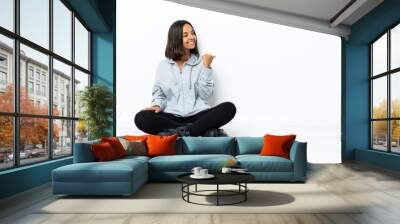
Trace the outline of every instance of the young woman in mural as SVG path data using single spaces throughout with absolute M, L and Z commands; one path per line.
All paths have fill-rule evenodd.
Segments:
M 153 87 L 151 107 L 145 108 L 137 113 L 135 117 L 135 123 L 138 128 L 146 133 L 153 134 L 157 134 L 166 130 L 176 130 L 176 133 L 181 136 L 201 136 L 211 129 L 216 129 L 226 124 L 233 119 L 236 113 L 236 108 L 234 104 L 230 102 L 224 102 L 213 107 L 210 106 L 207 101 L 213 94 L 214 85 L 213 74 L 211 64 L 215 56 L 209 54 L 205 54 L 200 57 L 197 45 L 197 41 L 196 34 L 192 26 L 188 21 L 182 20 L 178 20 L 169 27 L 168 38 L 165 54 L 166 58 L 159 65 L 156 72 L 155 82 Z

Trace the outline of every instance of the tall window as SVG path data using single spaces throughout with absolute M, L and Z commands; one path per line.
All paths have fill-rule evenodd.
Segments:
M 20 166 L 72 155 L 74 142 L 88 139 L 85 123 L 79 123 L 79 106 L 73 107 L 79 103 L 80 91 L 90 84 L 90 32 L 87 27 L 78 17 L 68 4 L 61 0 L 0 0 L 0 19 L 0 170 L 8 169 Z M 20 22 L 14 25 L 14 21 Z
M 371 149 L 395 153 L 400 153 L 400 23 L 398 25 L 390 29 L 382 35 L 370 45 L 371 59 L 371 144 Z

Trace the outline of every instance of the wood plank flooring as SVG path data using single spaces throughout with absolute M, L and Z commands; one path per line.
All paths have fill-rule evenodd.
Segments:
M 292 223 L 316 224 L 321 223 L 330 223 L 351 224 L 355 223 L 366 224 L 373 223 L 396 224 L 400 223 L 400 174 L 357 163 L 344 163 L 342 164 L 310 164 L 309 171 L 308 183 L 315 183 L 324 187 L 348 202 L 361 202 L 366 205 L 361 213 L 353 214 L 241 214 L 39 214 L 33 213 L 37 208 L 51 202 L 54 198 L 51 193 L 50 185 L 46 185 L 4 200 L 0 202 L 0 223 L 31 224 L 62 224 L 66 223 L 81 224 L 159 224 L 218 224 L 227 223 L 231 224 Z

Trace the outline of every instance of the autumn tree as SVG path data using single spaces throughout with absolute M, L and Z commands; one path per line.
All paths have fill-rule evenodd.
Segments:
M 373 130 L 374 138 L 385 138 L 386 140 L 387 132 L 387 122 L 385 121 L 375 121 L 373 126 Z M 382 100 L 377 107 L 373 107 L 373 118 L 386 118 L 388 117 L 387 108 L 387 100 Z M 400 122 L 396 120 L 397 121 L 392 121 L 392 141 L 394 142 L 399 140 L 400 136 Z M 395 98 L 397 99 L 392 100 L 391 109 L 392 110 L 391 117 L 400 117 L 400 103 L 399 99 Z
M 10 147 L 12 150 L 13 142 L 13 120 L 11 116 L 0 116 L 0 149 L 3 148 L 9 149 Z M 13 87 L 12 85 L 8 85 L 5 92 L 4 93 L 0 93 L 0 111 L 5 112 L 13 112 L 14 102 L 13 104 L 14 99 L 13 94 Z
M 48 137 L 48 118 L 43 118 L 21 117 L 20 120 L 20 134 L 19 138 L 20 142 L 20 149 L 24 149 L 26 145 L 33 145 L 42 144 L 43 146 L 46 144 Z M 29 98 L 29 95 L 24 87 L 20 87 L 20 107 L 21 113 L 26 114 L 34 114 L 47 115 L 48 111 L 47 103 L 46 106 L 35 105 Z M 0 147 L 12 149 L 13 143 L 13 121 L 12 116 L 0 116 L 0 124 L 2 128 L 0 130 Z M 7 112 L 13 112 L 14 103 L 13 90 L 13 85 L 8 85 L 5 92 L 0 94 L 0 111 Z M 53 138 L 59 137 L 59 129 L 57 125 L 54 125 L 53 130 Z M 57 110 L 55 113 L 59 113 Z

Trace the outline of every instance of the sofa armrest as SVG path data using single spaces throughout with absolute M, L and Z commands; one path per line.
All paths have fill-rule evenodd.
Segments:
M 78 163 L 95 162 L 96 160 L 91 150 L 91 145 L 94 144 L 100 143 L 100 141 L 98 140 L 93 140 L 95 141 L 91 141 L 79 143 L 75 143 L 74 146 L 73 159 L 73 163 Z
M 293 173 L 293 177 L 295 181 L 305 181 L 306 179 L 307 165 L 307 143 L 305 142 L 299 142 L 295 141 L 292 145 L 290 152 L 290 159 L 293 163 L 294 170 Z

